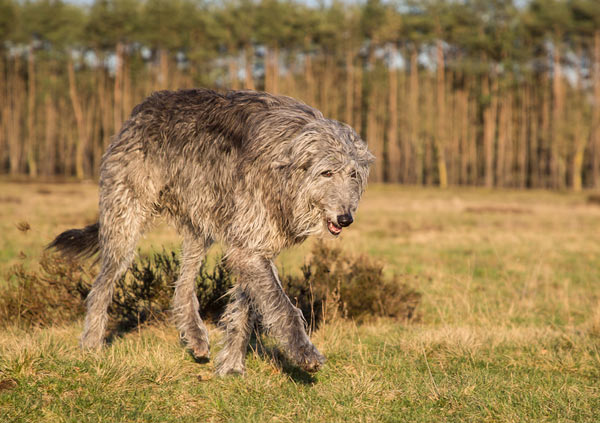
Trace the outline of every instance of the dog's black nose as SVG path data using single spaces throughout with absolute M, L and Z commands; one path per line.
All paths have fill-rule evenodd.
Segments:
M 351 215 L 349 214 L 343 214 L 345 215 L 341 215 L 337 216 L 337 220 L 339 225 L 342 227 L 346 227 L 353 223 L 353 219 Z

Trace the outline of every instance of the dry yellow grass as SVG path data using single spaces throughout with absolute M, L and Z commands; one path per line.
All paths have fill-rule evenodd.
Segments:
M 372 185 L 368 190 L 354 225 L 344 233 L 340 244 L 346 251 L 367 253 L 385 262 L 386 272 L 396 274 L 422 291 L 421 322 L 409 325 L 382 319 L 361 325 L 339 319 L 326 324 L 312 336 L 329 360 L 324 370 L 313 378 L 273 359 L 268 338 L 263 353 L 259 348 L 250 353 L 246 379 L 212 379 L 212 364 L 196 365 L 179 345 L 176 331 L 170 326 L 147 327 L 125 335 L 98 354 L 84 354 L 76 347 L 80 324 L 27 331 L 16 327 L 0 332 L 0 414 L 16 421 L 406 421 L 597 421 L 600 404 L 600 265 L 600 206 L 586 203 L 585 194 L 468 189 L 436 190 Z M 1 184 L 0 189 L 0 264 L 2 271 L 23 260 L 18 252 L 25 252 L 27 265 L 34 266 L 43 245 L 62 230 L 92 222 L 96 213 L 96 188 L 92 185 Z M 164 225 L 146 237 L 141 251 L 178 245 L 177 236 Z M 308 244 L 284 253 L 278 262 L 285 272 L 295 272 L 311 248 Z M 21 232 L 16 226 L 27 221 L 31 229 Z M 217 342 L 221 333 L 211 327 L 212 341 Z

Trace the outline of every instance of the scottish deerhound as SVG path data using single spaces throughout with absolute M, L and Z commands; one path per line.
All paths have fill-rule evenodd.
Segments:
M 374 160 L 363 140 L 347 125 L 326 118 L 317 110 L 291 98 L 247 91 L 217 92 L 205 89 L 156 92 L 136 106 L 102 158 L 100 177 L 99 222 L 82 229 L 69 230 L 59 235 L 49 246 L 73 257 L 84 258 L 100 252 L 101 269 L 87 298 L 87 310 L 81 344 L 87 350 L 102 346 L 114 282 L 126 271 L 133 258 L 136 244 L 156 216 L 165 215 L 183 237 L 181 271 L 176 284 L 173 303 L 175 321 L 183 339 L 196 358 L 208 358 L 209 346 L 207 330 L 198 312 L 199 306 L 195 291 L 195 279 L 207 250 L 216 239 L 226 246 L 225 263 L 237 278 L 232 297 L 223 317 L 224 345 L 216 360 L 216 374 L 243 373 L 245 356 L 255 316 L 260 315 L 263 327 L 280 342 L 291 359 L 306 371 L 317 371 L 325 359 L 308 339 L 301 311 L 292 304 L 282 288 L 273 260 L 282 249 L 301 242 L 311 235 L 336 236 L 351 223 L 367 181 L 370 163 Z

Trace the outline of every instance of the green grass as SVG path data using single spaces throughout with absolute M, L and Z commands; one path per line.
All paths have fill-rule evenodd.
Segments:
M 367 253 L 385 262 L 387 274 L 395 274 L 422 292 L 421 321 L 409 325 L 384 319 L 361 325 L 341 320 L 329 322 L 311 336 L 328 360 L 323 370 L 312 377 L 275 358 L 271 341 L 265 338 L 249 352 L 246 378 L 213 379 L 212 363 L 196 364 L 179 345 L 177 333 L 170 325 L 147 327 L 123 335 L 98 354 L 83 354 L 76 345 L 81 323 L 58 327 L 25 329 L 14 326 L 0 332 L 0 421 L 244 421 L 385 422 L 496 421 L 500 422 L 599 421 L 600 411 L 600 207 L 586 204 L 585 195 L 544 192 L 491 191 L 478 189 L 437 190 L 372 185 L 367 192 L 354 225 L 344 233 L 340 245 L 349 253 Z M 44 244 L 59 231 L 91 222 L 96 214 L 97 191 L 93 185 L 32 185 L 1 183 L 0 190 L 0 266 L 4 275 L 15 262 L 34 267 Z M 141 251 L 177 245 L 177 237 L 163 225 L 142 242 Z M 309 243 L 284 253 L 277 262 L 284 272 L 296 272 L 310 250 Z M 30 222 L 31 230 L 24 234 L 15 227 L 20 220 Z M 211 328 L 213 351 L 218 350 L 219 330 Z

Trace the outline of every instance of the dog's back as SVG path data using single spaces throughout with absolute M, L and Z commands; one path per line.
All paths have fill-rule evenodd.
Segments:
M 100 172 L 101 188 L 100 210 L 112 208 L 112 204 L 121 203 L 124 190 L 145 201 L 144 215 L 162 214 L 173 220 L 177 227 L 191 226 L 218 239 L 226 238 L 226 229 L 235 227 L 235 219 L 241 217 L 240 208 L 247 208 L 261 199 L 255 197 L 260 185 L 271 191 L 278 178 L 272 170 L 275 158 L 281 156 L 286 144 L 308 124 L 323 118 L 320 112 L 292 98 L 251 91 L 231 91 L 223 93 L 205 89 L 156 92 L 133 109 L 131 116 L 109 147 L 103 158 Z
M 266 139 L 260 132 L 270 129 L 266 124 L 271 118 L 287 124 L 285 129 L 291 132 L 296 131 L 312 120 L 324 118 L 320 112 L 292 98 L 253 91 L 230 91 L 222 93 L 206 89 L 191 89 L 175 91 L 160 91 L 154 93 L 133 109 L 130 119 L 124 126 L 116 142 L 132 142 L 132 137 L 122 137 L 129 131 L 142 130 L 133 140 L 143 143 L 141 147 L 149 153 L 170 149 L 176 154 L 184 152 L 191 148 L 197 148 L 200 153 L 214 147 L 221 152 L 227 153 L 252 147 Z M 279 138 L 286 138 L 287 133 L 281 133 Z

